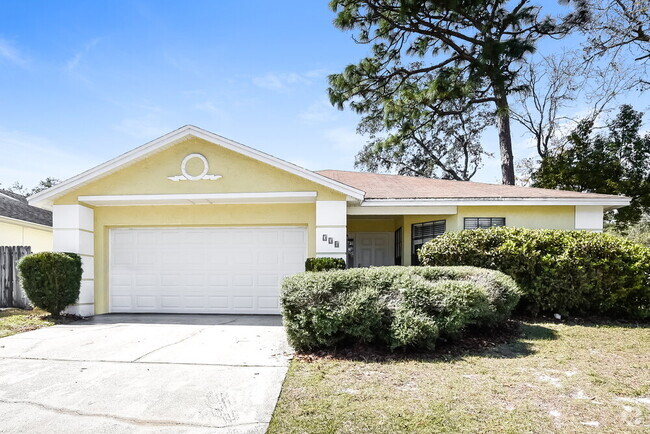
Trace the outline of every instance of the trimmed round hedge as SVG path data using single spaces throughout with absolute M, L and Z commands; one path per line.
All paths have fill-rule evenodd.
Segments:
M 447 233 L 425 244 L 419 251 L 421 264 L 442 266 L 457 265 L 475 266 L 498 270 L 512 277 L 520 286 L 523 292 L 519 309 L 535 314 L 540 312 L 581 315 L 600 315 L 623 318 L 640 319 L 650 318 L 650 249 L 613 235 L 586 231 L 539 230 L 505 227 Z
M 519 300 L 519 289 L 511 278 L 499 272 L 471 267 L 376 267 L 318 272 L 307 272 L 287 277 L 283 282 L 281 295 L 283 318 L 290 343 L 298 350 L 311 350 L 359 342 L 384 346 L 392 350 L 400 348 L 432 349 L 438 337 L 457 338 L 469 326 L 493 326 L 506 320 Z
M 48 252 L 41 252 L 22 257 L 17 265 L 22 288 L 31 302 L 37 307 L 45 310 L 56 317 L 68 306 L 76 302 L 79 296 L 82 273 L 82 266 L 81 257 L 74 253 Z

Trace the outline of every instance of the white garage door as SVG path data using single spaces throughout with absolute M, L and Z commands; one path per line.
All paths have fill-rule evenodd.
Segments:
M 306 229 L 297 227 L 242 227 L 238 228 L 134 228 L 114 229 L 110 230 L 110 250 L 109 295 L 111 312 L 213 313 L 231 313 L 276 314 L 280 312 L 279 299 L 279 290 L 282 277 L 303 271 L 306 254 Z

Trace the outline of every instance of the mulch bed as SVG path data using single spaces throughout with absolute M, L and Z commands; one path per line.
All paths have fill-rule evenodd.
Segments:
M 438 339 L 436 349 L 432 351 L 399 351 L 391 352 L 387 349 L 369 345 L 357 344 L 331 349 L 319 350 L 312 352 L 296 352 L 294 359 L 306 362 L 313 362 L 323 359 L 334 360 L 338 359 L 377 363 L 410 360 L 445 360 L 473 354 L 482 353 L 500 345 L 511 343 L 522 336 L 520 321 L 510 320 L 498 328 L 486 329 L 477 329 L 469 330 L 462 338 L 452 341 L 447 341 L 443 339 Z

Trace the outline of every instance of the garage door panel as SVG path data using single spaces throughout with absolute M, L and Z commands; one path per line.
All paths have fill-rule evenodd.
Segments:
M 279 280 L 279 276 L 276 274 L 258 274 L 257 278 L 257 282 L 258 286 L 266 286 L 275 287 L 279 285 L 280 284 Z
M 230 307 L 229 301 L 229 297 L 223 296 L 224 297 L 210 296 L 212 297 L 207 297 L 206 304 L 207 307 L 211 309 L 226 309 Z
M 282 243 L 287 246 L 292 245 L 298 247 L 305 244 L 306 234 L 303 232 L 284 232 L 283 235 Z
M 285 251 L 283 254 L 283 264 L 289 266 L 304 265 L 304 253 L 297 251 Z
M 151 309 L 151 308 L 155 308 L 157 307 L 156 300 L 157 302 L 157 297 L 152 295 L 136 295 L 135 300 L 137 307 Z
M 117 312 L 216 313 L 279 313 L 279 288 L 282 277 L 303 271 L 306 254 L 306 228 L 284 227 L 248 227 L 244 228 L 125 228 L 111 230 L 111 250 L 109 281 L 111 311 Z
M 182 307 L 182 297 L 178 296 L 169 296 L 163 295 L 160 297 L 161 303 L 161 307 L 164 308 L 178 308 Z
M 252 297 L 246 297 L 237 296 L 233 297 L 233 307 L 239 309 L 248 309 L 252 310 L 254 307 L 254 298 Z
M 258 264 L 263 265 L 278 265 L 280 262 L 279 253 L 275 250 L 270 249 L 266 249 L 257 252 L 258 259 L 257 257 Z
M 125 265 L 127 266 L 134 263 L 134 255 L 132 251 L 126 250 L 118 250 L 113 252 L 113 263 L 116 265 Z
M 129 308 L 133 305 L 133 301 L 131 296 L 129 295 L 125 295 L 113 294 L 112 299 L 113 307 L 116 308 Z
M 274 244 L 280 242 L 280 234 L 276 231 L 262 231 L 259 235 L 259 241 L 263 244 Z
M 207 278 L 207 284 L 212 287 L 227 287 L 229 284 L 229 277 L 228 275 L 220 274 L 209 274 Z
M 259 297 L 259 307 L 262 309 L 278 309 L 279 307 L 279 301 L 278 297 Z

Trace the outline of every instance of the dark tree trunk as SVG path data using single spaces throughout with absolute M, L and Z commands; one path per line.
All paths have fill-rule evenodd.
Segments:
M 515 185 L 514 161 L 512 147 L 512 142 L 510 126 L 509 105 L 507 99 L 507 95 L 504 90 L 499 90 L 495 92 L 497 100 L 497 124 L 500 149 L 502 176 L 502 184 L 507 185 Z

